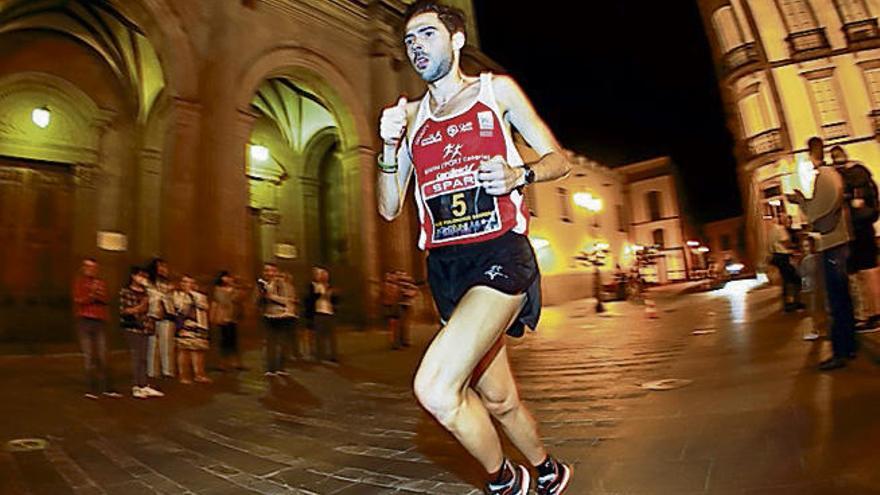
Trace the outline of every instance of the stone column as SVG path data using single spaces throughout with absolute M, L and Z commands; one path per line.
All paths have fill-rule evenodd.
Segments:
M 136 245 L 131 246 L 134 254 L 140 259 L 146 259 L 157 255 L 161 252 L 160 243 L 161 235 L 160 220 L 162 177 L 162 150 L 144 148 L 139 151 L 137 186 L 138 209 L 135 213 L 135 235 Z
M 162 176 L 161 201 L 159 212 L 161 225 L 159 246 L 161 256 L 168 260 L 173 271 L 198 274 L 196 263 L 199 258 L 199 242 L 203 217 L 198 214 L 198 188 L 205 178 L 200 175 L 201 126 L 202 107 L 196 102 L 175 98 L 172 102 L 172 125 L 169 138 L 168 154 Z
M 347 232 L 350 237 L 349 250 L 349 259 L 353 265 L 359 266 L 362 280 L 364 306 L 361 312 L 367 319 L 372 320 L 378 317 L 378 306 L 381 271 L 381 259 L 383 255 L 379 247 L 377 202 L 376 198 L 375 153 L 371 148 L 359 147 L 339 154 L 345 176 L 345 189 L 347 201 Z
M 254 234 L 249 212 L 249 184 L 246 174 L 246 145 L 257 116 L 250 112 L 240 110 L 231 115 L 214 115 L 210 139 L 205 140 L 209 147 L 205 151 L 206 158 L 200 209 L 204 224 L 202 247 L 203 251 L 200 266 L 203 272 L 211 272 L 223 267 L 241 275 L 246 280 L 254 279 Z

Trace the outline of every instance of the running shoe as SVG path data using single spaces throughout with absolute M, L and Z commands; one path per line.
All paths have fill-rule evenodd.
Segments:
M 559 495 L 565 492 L 570 482 L 573 471 L 572 467 L 565 463 L 554 460 L 554 471 L 553 473 L 538 477 L 535 493 L 539 495 Z
M 85 393 L 83 397 L 87 399 L 93 400 L 97 400 L 99 398 L 97 394 L 89 392 L 90 393 Z
M 122 398 L 122 394 L 119 393 L 115 391 L 111 390 L 112 391 L 106 391 L 101 394 L 106 397 L 115 399 Z
M 525 466 L 517 464 L 513 464 L 509 461 L 505 461 L 505 469 L 511 469 L 513 472 L 513 477 L 507 484 L 501 484 L 487 483 L 486 495 L 528 495 L 531 483 L 531 477 L 529 471 Z
M 132 395 L 134 398 L 141 399 L 146 399 L 150 397 L 141 387 L 134 386 L 132 389 Z

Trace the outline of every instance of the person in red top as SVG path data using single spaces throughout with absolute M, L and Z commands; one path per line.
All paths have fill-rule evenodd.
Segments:
M 536 492 L 541 495 L 559 495 L 568 488 L 572 467 L 549 456 L 539 436 L 535 420 L 520 401 L 504 343 L 504 332 L 521 337 L 525 326 L 535 329 L 540 311 L 540 279 L 535 255 L 527 237 L 529 216 L 521 189 L 537 182 L 554 180 L 568 174 L 571 167 L 555 138 L 513 78 L 486 73 L 474 78 L 463 73 L 460 66 L 461 49 L 466 45 L 464 16 L 459 10 L 424 0 L 411 4 L 405 16 L 404 42 L 410 63 L 429 87 L 422 100 L 409 103 L 405 97 L 383 111 L 379 131 L 385 147 L 379 159 L 378 204 L 380 214 L 389 222 L 398 216 L 411 177 L 415 179 L 415 191 L 421 226 L 419 246 L 428 250 L 428 281 L 443 324 L 425 354 L 414 379 L 414 391 L 421 404 L 480 462 L 488 474 L 487 493 L 502 495 L 527 494 L 531 487 L 531 472 L 526 466 L 515 465 L 505 458 L 492 418 L 500 423 L 508 437 L 537 471 Z M 511 129 L 515 128 L 541 158 L 526 165 L 513 145 Z
M 84 359 L 89 390 L 84 396 L 90 399 L 97 399 L 100 394 L 113 398 L 122 397 L 111 388 L 109 366 L 107 361 L 106 330 L 108 295 L 105 281 L 98 277 L 98 262 L 92 258 L 87 258 L 82 261 L 80 273 L 75 280 L 73 290 L 77 332 Z

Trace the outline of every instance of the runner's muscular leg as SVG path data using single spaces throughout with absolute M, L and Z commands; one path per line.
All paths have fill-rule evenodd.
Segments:
M 484 286 L 478 286 L 469 290 L 460 301 L 448 323 L 437 335 L 430 345 L 424 356 L 414 379 L 414 391 L 419 401 L 484 467 L 490 473 L 497 471 L 502 464 L 503 456 L 500 440 L 488 412 L 477 394 L 470 386 L 470 378 L 475 368 L 487 352 L 517 316 L 525 299 L 525 294 L 512 296 Z
M 533 416 L 521 402 L 514 377 L 508 360 L 507 347 L 503 346 L 476 384 L 476 388 L 486 408 L 499 422 L 503 427 L 508 437 L 534 467 L 546 459 L 547 453 L 538 432 L 537 424 Z

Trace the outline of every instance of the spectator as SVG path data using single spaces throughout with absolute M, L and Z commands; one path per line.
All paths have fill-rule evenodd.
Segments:
M 238 341 L 238 324 L 242 311 L 241 306 L 242 292 L 238 286 L 235 279 L 229 272 L 224 270 L 219 273 L 216 279 L 210 309 L 210 319 L 212 324 L 219 329 L 220 341 L 221 368 L 226 369 L 232 368 L 242 370 L 242 366 Z
M 146 287 L 149 283 L 147 271 L 139 267 L 132 267 L 127 286 L 122 288 L 119 295 L 120 303 L 120 314 L 121 326 L 125 332 L 131 353 L 133 380 L 132 394 L 134 398 L 144 399 L 152 397 L 163 397 L 163 393 L 150 386 L 147 381 L 147 360 L 148 340 L 154 329 L 154 320 L 149 316 L 150 302 Z
M 395 272 L 386 272 L 383 283 L 382 290 L 382 302 L 392 350 L 396 350 L 400 348 L 400 328 L 401 308 L 400 303 L 401 297 L 400 288 Z
M 155 331 L 150 337 L 147 357 L 148 361 L 148 376 L 157 377 L 173 378 L 175 374 L 175 326 L 171 313 L 169 295 L 174 288 L 169 277 L 169 269 L 167 263 L 162 258 L 153 258 L 148 265 L 149 283 L 147 289 L 150 300 L 149 316 L 155 321 Z
M 816 237 L 812 235 L 807 235 L 802 244 L 803 257 L 800 262 L 798 269 L 802 282 L 802 293 L 806 298 L 807 302 L 806 306 L 807 314 L 803 336 L 804 340 L 812 341 L 818 339 L 820 335 L 820 330 L 825 323 L 825 304 L 822 259 L 821 255 L 816 252 Z
M 188 275 L 184 275 L 181 280 L 179 289 L 172 292 L 171 297 L 176 325 L 176 339 L 179 379 L 181 383 L 189 384 L 194 381 L 198 383 L 210 383 L 213 381 L 206 375 L 205 364 L 206 353 L 209 349 L 208 326 L 208 301 L 206 296 L 200 292 L 194 279 Z
M 313 270 L 313 278 L 310 288 L 309 299 L 313 317 L 318 357 L 322 361 L 334 363 L 338 362 L 336 338 L 335 333 L 335 311 L 338 300 L 337 290 L 330 285 L 329 272 L 326 268 L 315 266 Z
M 74 283 L 73 293 L 76 312 L 76 326 L 78 337 L 83 354 L 88 385 L 88 391 L 84 396 L 90 399 L 97 399 L 101 393 L 106 397 L 117 398 L 122 396 L 112 389 L 110 367 L 107 360 L 106 329 L 108 296 L 106 282 L 98 277 L 98 262 L 92 258 L 87 258 L 82 261 L 81 271 Z
M 825 164 L 824 157 L 824 144 L 821 139 L 814 137 L 809 140 L 808 145 L 811 161 L 817 172 L 812 198 L 807 199 L 799 189 L 787 196 L 789 200 L 799 205 L 812 227 L 814 232 L 818 234 L 817 251 L 822 252 L 826 291 L 832 319 L 831 336 L 833 353 L 831 357 L 821 362 L 819 366 L 820 371 L 828 371 L 845 367 L 848 359 L 856 358 L 857 344 L 855 337 L 853 310 L 846 270 L 849 254 L 849 242 L 852 238 L 850 228 L 849 210 L 845 207 L 843 179 L 834 168 Z
M 290 341 L 290 326 L 293 321 L 293 317 L 290 313 L 290 309 L 295 301 L 295 294 L 293 288 L 283 277 L 274 263 L 264 263 L 262 278 L 257 280 L 258 300 L 261 310 L 265 332 L 266 352 L 266 370 L 265 375 L 268 377 L 289 375 L 284 369 L 285 343 Z
M 842 147 L 836 145 L 831 151 L 832 161 L 844 180 L 845 188 L 845 198 L 851 215 L 853 238 L 850 244 L 850 254 L 848 266 L 856 315 L 862 318 L 857 318 L 856 331 L 862 333 L 877 331 L 880 326 L 880 283 L 877 265 L 878 248 L 876 242 L 874 224 L 880 216 L 877 187 L 870 171 L 860 163 L 850 160 Z
M 399 345 L 403 347 L 408 347 L 411 345 L 409 328 L 411 316 L 411 308 L 418 294 L 418 288 L 412 278 L 405 271 L 399 271 L 397 277 L 400 290 L 400 311 L 399 334 L 400 336 Z
M 782 279 L 782 297 L 784 312 L 790 312 L 804 307 L 800 300 L 801 279 L 792 263 L 792 256 L 796 250 L 796 245 L 793 240 L 797 238 L 791 227 L 792 223 L 791 217 L 785 213 L 781 213 L 778 218 L 778 222 L 771 224 L 770 237 L 770 264 L 778 269 Z

